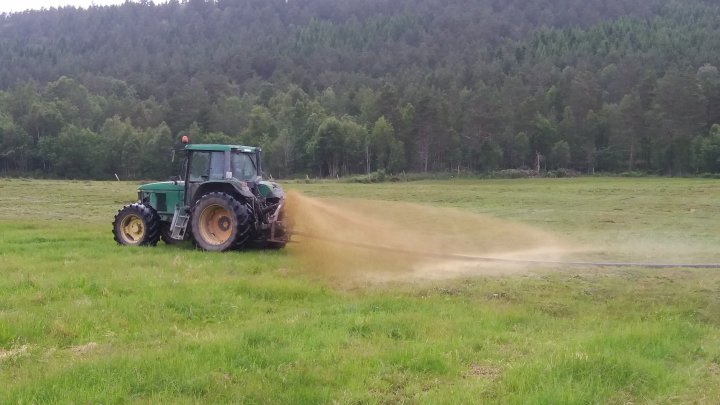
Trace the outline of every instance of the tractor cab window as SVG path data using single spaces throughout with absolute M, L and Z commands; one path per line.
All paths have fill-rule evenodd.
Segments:
M 198 182 L 210 180 L 222 180 L 224 177 L 224 152 L 210 152 L 200 151 L 198 152 L 193 152 L 190 169 L 189 181 L 194 182 Z
M 253 181 L 258 174 L 252 154 L 237 152 L 232 153 L 232 167 L 233 177 L 243 181 Z
M 224 180 L 224 152 L 211 152 L 210 165 L 210 174 L 209 176 L 210 180 Z
M 189 181 L 194 182 L 202 181 L 207 179 L 210 156 L 210 152 L 193 152 L 191 156 L 190 168 L 189 177 Z

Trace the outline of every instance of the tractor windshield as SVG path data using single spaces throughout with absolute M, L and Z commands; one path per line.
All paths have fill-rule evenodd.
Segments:
M 255 161 L 254 160 L 254 155 L 240 152 L 232 152 L 232 169 L 233 177 L 245 181 L 254 181 L 258 175 Z

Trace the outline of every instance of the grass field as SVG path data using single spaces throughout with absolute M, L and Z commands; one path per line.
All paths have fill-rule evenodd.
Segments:
M 292 250 L 213 254 L 160 243 L 157 248 L 125 248 L 114 245 L 110 223 L 118 208 L 135 198 L 135 183 L 8 180 L 0 179 L 0 403 L 520 403 L 718 403 L 720 399 L 720 270 L 618 268 L 614 269 L 543 267 L 512 275 L 340 285 L 300 267 Z M 588 248 L 584 255 L 590 259 L 668 262 L 720 262 L 720 184 L 710 179 L 608 179 L 585 178 L 496 181 L 451 181 L 369 185 L 326 183 L 285 185 L 310 196 L 417 202 L 426 206 L 449 207 L 528 224 Z

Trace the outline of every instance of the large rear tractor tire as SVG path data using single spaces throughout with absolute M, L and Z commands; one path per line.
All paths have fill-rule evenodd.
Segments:
M 214 192 L 205 195 L 198 200 L 192 210 L 192 218 L 191 222 L 193 243 L 201 249 L 209 251 L 223 251 L 242 248 L 249 239 L 252 226 L 252 218 L 248 207 L 230 195 L 222 192 Z
M 124 206 L 117 214 L 113 222 L 113 228 L 114 240 L 120 245 L 143 246 L 155 246 L 160 238 L 160 218 L 154 209 L 141 203 L 135 203 Z

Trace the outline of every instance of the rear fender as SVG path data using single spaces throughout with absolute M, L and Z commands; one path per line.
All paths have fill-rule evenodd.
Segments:
M 272 199 L 283 200 L 285 195 L 283 190 L 280 185 L 274 182 L 268 181 L 260 181 L 258 184 L 258 188 L 261 198 L 268 199 Z
M 211 192 L 224 192 L 246 202 L 251 202 L 255 197 L 247 184 L 236 181 L 230 181 L 214 182 L 210 181 L 201 184 L 194 193 L 192 198 L 189 202 L 193 204 L 202 196 Z

